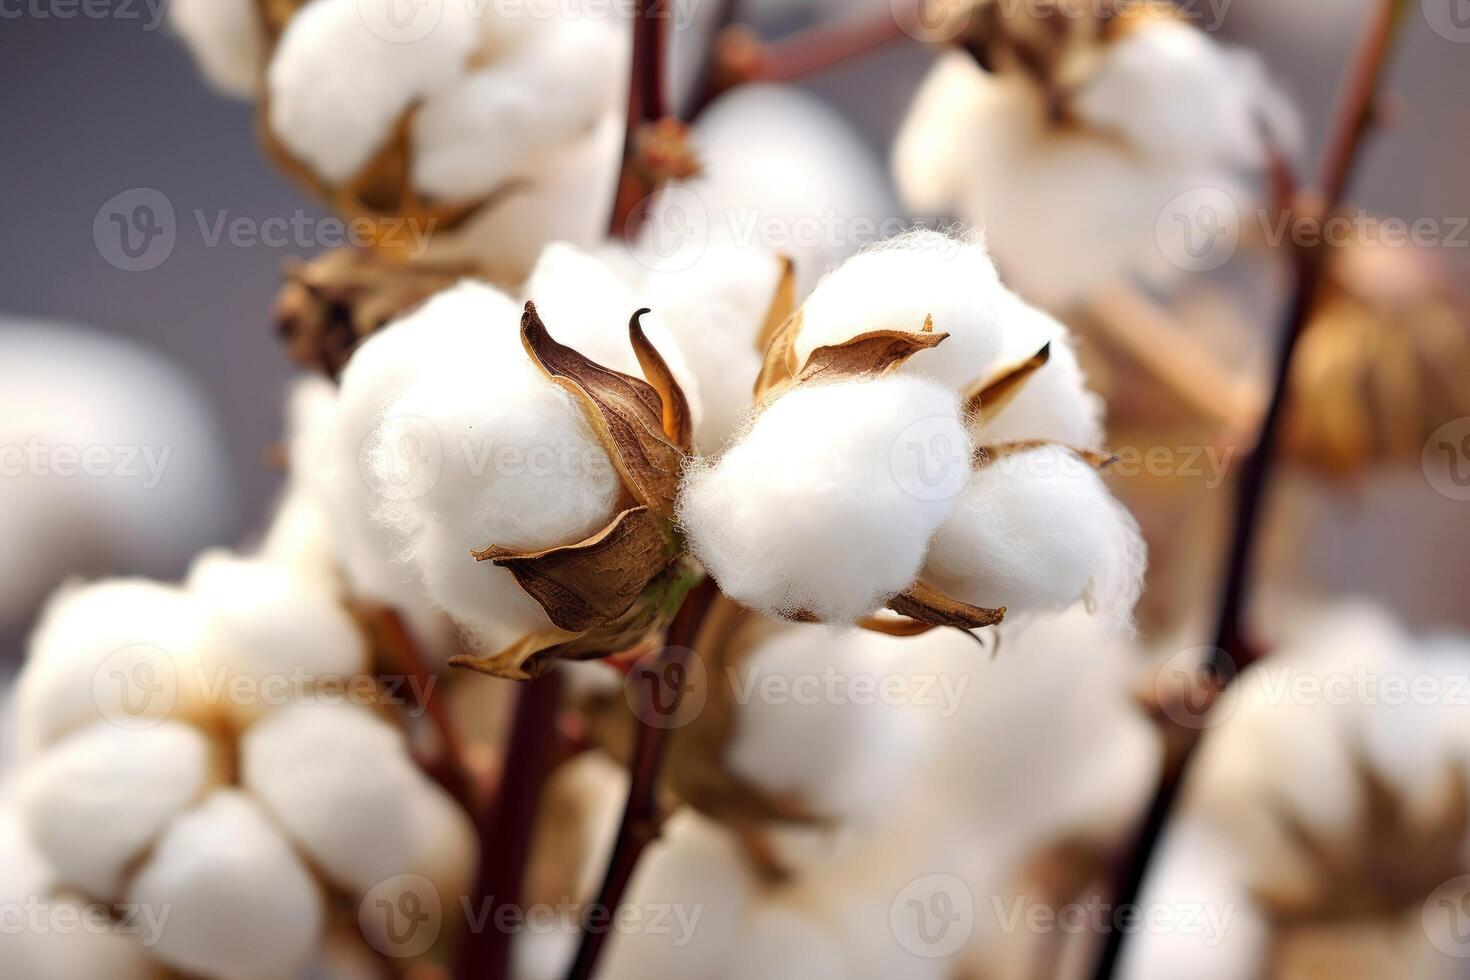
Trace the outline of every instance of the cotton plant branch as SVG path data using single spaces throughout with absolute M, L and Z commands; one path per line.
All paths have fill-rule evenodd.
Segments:
M 651 671 L 655 683 L 646 688 L 638 685 L 639 702 L 635 707 L 638 728 L 631 758 L 629 794 L 599 895 L 584 913 L 581 941 L 567 980 L 589 980 L 594 975 L 609 929 L 587 927 L 591 917 L 596 916 L 605 922 L 613 921 L 645 848 L 658 837 L 661 823 L 658 789 L 672 729 L 649 723 L 648 718 L 676 716 L 684 692 L 681 683 L 668 684 L 667 679 L 684 675 L 678 667 L 697 654 L 693 649 L 700 629 L 719 591 L 711 578 L 705 578 L 689 592 L 668 630 L 664 644 Z
M 1255 447 L 1244 460 L 1236 492 L 1233 534 L 1225 568 L 1215 640 L 1204 666 L 1214 681 L 1201 693 L 1211 704 L 1232 678 L 1252 662 L 1257 653 L 1245 634 L 1243 612 L 1256 552 L 1262 502 L 1274 476 L 1293 353 L 1315 306 L 1332 246 L 1322 241 L 1294 241 L 1290 246 L 1296 284 L 1279 335 L 1271 394 Z M 1409 5 L 1408 0 L 1379 0 L 1350 72 L 1341 107 L 1328 144 L 1312 215 L 1323 220 L 1338 209 L 1359 162 L 1362 145 L 1374 124 L 1379 88 L 1399 29 Z M 1139 834 L 1124 876 L 1114 895 L 1113 908 L 1135 907 L 1147 877 L 1150 865 L 1200 739 L 1200 731 L 1189 730 L 1177 756 L 1168 762 Z M 1095 980 L 1110 980 L 1118 967 L 1127 932 L 1110 927 L 1094 973 Z

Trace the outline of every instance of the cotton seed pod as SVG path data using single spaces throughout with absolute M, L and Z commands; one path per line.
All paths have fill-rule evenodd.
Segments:
M 322 891 L 259 806 L 243 793 L 224 788 L 173 821 L 133 879 L 126 901 L 149 908 L 172 910 L 151 951 L 167 966 L 213 980 L 258 980 L 262 977 L 290 975 L 304 966 L 323 938 L 325 913 Z
M 212 745 L 196 728 L 175 722 L 164 722 L 144 730 L 122 730 L 101 722 L 67 737 L 28 766 L 20 777 L 16 805 L 30 836 L 63 882 L 101 900 L 116 899 L 125 873 L 174 817 L 199 800 L 219 775 Z
M 163 718 L 206 719 L 214 716 L 203 681 L 212 662 L 214 638 L 207 608 L 181 588 L 139 579 L 115 579 L 61 589 L 49 602 L 30 641 L 28 658 L 17 687 L 17 710 L 22 752 L 28 755 L 93 722 L 106 721 L 120 728 L 147 728 Z
M 466 884 L 464 877 L 475 864 L 473 833 L 467 815 L 416 767 L 401 731 L 362 707 L 345 704 L 305 704 L 284 708 L 261 720 L 243 735 L 240 744 L 241 786 L 250 791 L 328 878 L 353 894 L 363 894 L 396 876 L 417 875 L 433 881 L 446 907 L 457 900 Z
M 208 607 L 220 639 L 219 670 L 215 679 L 224 702 L 220 708 L 244 723 L 289 699 L 310 694 L 310 688 L 319 682 L 339 686 L 369 669 L 366 639 L 333 592 L 279 564 L 236 556 L 219 549 L 199 555 L 189 571 L 186 587 Z

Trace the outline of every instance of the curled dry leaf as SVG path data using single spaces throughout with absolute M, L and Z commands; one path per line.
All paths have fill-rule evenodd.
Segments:
M 934 330 L 932 317 L 927 317 L 919 331 L 888 329 L 859 334 L 839 344 L 820 347 L 812 351 L 803 364 L 799 364 L 795 350 L 795 341 L 801 327 L 803 312 L 799 309 L 772 334 L 755 388 L 756 401 L 770 400 L 794 385 L 880 375 L 895 369 L 915 354 L 935 347 L 950 335 Z
M 970 605 L 951 598 L 939 590 L 921 581 L 916 581 L 911 587 L 888 602 L 888 608 L 901 615 L 928 626 L 947 626 L 968 630 L 995 625 L 1003 621 L 1006 611 L 1004 607 L 992 609 Z
M 983 414 L 993 417 L 1006 407 L 1019 393 L 1034 374 L 1047 364 L 1050 358 L 1050 341 L 1035 353 L 1021 362 L 1001 367 L 974 387 L 966 398 L 966 415 L 977 416 Z
M 972 461 L 972 468 L 979 469 L 1013 455 L 1037 449 L 1061 444 L 1040 440 L 1027 440 L 986 446 L 976 447 Z M 1112 453 L 1069 446 L 1061 446 L 1083 462 L 1099 470 L 1107 469 L 1120 459 Z

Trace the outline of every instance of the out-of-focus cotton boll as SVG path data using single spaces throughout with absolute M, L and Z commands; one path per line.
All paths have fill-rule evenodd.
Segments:
M 7 544 L 0 565 L 0 629 L 17 626 L 30 617 L 46 594 L 69 575 L 114 573 L 175 574 L 195 549 L 226 534 L 234 510 L 230 466 L 213 412 L 197 387 L 167 360 L 132 343 L 69 324 L 0 318 L 0 526 L 0 536 Z
M 639 246 L 673 268 L 684 261 L 678 254 L 692 241 L 762 247 L 791 257 L 796 262 L 798 295 L 803 297 L 823 274 L 862 246 L 903 228 L 898 205 L 872 150 L 848 122 L 822 102 L 793 88 L 760 84 L 740 86 L 713 102 L 692 128 L 691 142 L 704 168 L 698 176 L 661 193 L 644 216 L 637 233 Z
M 858 253 L 821 281 L 803 305 L 801 326 L 794 343 L 798 361 L 803 364 L 812 351 L 877 329 L 919 331 L 930 317 L 935 331 L 950 336 L 936 348 L 918 353 L 906 361 L 902 369 L 927 374 L 961 393 L 978 381 L 999 353 L 1004 328 L 998 275 L 982 241 L 958 239 L 938 232 L 924 231 L 900 236 Z
M 144 727 L 163 717 L 199 718 L 209 714 L 204 680 L 210 666 L 214 640 L 207 608 L 182 589 L 140 579 L 117 579 L 64 588 L 50 601 L 30 641 L 28 659 L 17 685 L 17 708 L 20 746 L 24 757 L 95 721 L 108 721 L 120 727 Z
M 949 595 L 985 608 L 1004 607 L 1013 614 L 1055 612 L 1083 599 L 1108 624 L 1125 629 L 1141 589 L 1146 550 L 1133 517 L 1110 494 L 1092 465 L 1062 446 L 1045 446 L 1001 457 L 973 473 L 952 513 L 936 533 L 921 577 Z
M 189 48 L 200 71 L 211 84 L 227 94 L 241 98 L 250 98 L 258 92 L 262 67 L 266 57 L 266 40 L 259 7 L 250 0 L 178 0 L 168 5 L 168 23 Z
M 644 289 L 645 300 L 671 331 L 697 379 L 704 415 L 694 430 L 695 449 L 704 454 L 716 453 L 735 432 L 751 407 L 753 385 L 761 367 L 760 333 L 773 304 L 785 266 L 777 255 L 764 249 L 716 245 L 702 248 L 690 267 L 649 274 Z
M 89 927 L 72 930 L 14 928 L 14 923 L 0 931 L 0 963 L 5 964 L 6 976 L 24 980 L 74 980 L 81 977 L 106 977 L 110 980 L 160 980 L 161 972 L 155 967 L 139 937 L 108 929 L 97 906 L 88 907 L 64 894 L 55 894 L 56 875 L 33 844 L 13 806 L 0 806 L 0 905 L 18 911 L 33 903 L 43 903 L 49 915 L 75 917 L 71 920 Z
M 644 377 L 628 336 L 629 318 L 643 305 L 631 287 L 605 262 L 585 251 L 565 243 L 553 243 L 544 250 L 525 288 L 526 298 L 534 302 L 551 336 L 598 364 L 637 378 Z M 672 332 L 658 309 L 640 320 L 644 334 L 659 353 L 684 392 L 697 425 L 702 415 L 698 382 Z
M 434 881 L 447 905 L 461 894 L 464 873 L 475 865 L 473 837 L 467 816 L 414 765 L 401 732 L 358 705 L 322 703 L 291 706 L 267 716 L 246 732 L 241 741 L 241 782 L 333 882 L 361 894 L 396 876 L 416 873 Z
M 726 830 L 686 809 L 670 818 L 660 839 L 649 847 L 635 871 L 624 904 L 651 917 L 664 908 L 672 910 L 661 929 L 647 928 L 620 931 L 609 938 L 599 975 L 607 980 L 689 980 L 719 977 L 738 940 L 742 921 L 753 897 L 755 882 L 744 853 Z
M 142 907 L 171 910 L 151 950 L 156 957 L 173 968 L 215 980 L 258 980 L 263 977 L 290 975 L 304 966 L 321 939 L 326 914 L 322 892 L 260 807 L 246 795 L 233 790 L 221 790 L 173 821 L 134 878 L 126 900 Z
M 205 736 L 191 726 L 169 721 L 143 730 L 126 730 L 103 721 L 68 737 L 27 768 L 18 782 L 17 806 L 31 837 L 64 882 L 102 900 L 116 899 L 124 871 L 143 853 L 170 820 L 201 797 L 211 779 L 211 749 Z
M 955 393 L 926 379 L 895 374 L 876 379 L 796 387 L 771 403 L 739 440 L 714 461 L 694 465 L 686 475 L 679 501 L 679 521 L 687 532 L 691 550 L 730 597 L 769 615 L 808 613 L 825 622 L 850 623 L 880 607 L 886 599 L 910 586 L 919 572 L 930 535 L 948 517 L 968 475 L 969 446 Z M 954 458 L 936 461 L 909 443 L 928 445 L 935 434 L 942 434 Z
M 742 925 L 740 939 L 735 945 L 724 977 L 734 980 L 851 980 L 851 966 L 842 936 L 821 919 L 804 914 L 801 909 L 774 902 L 765 902 L 755 908 Z
M 332 519 L 322 492 L 320 473 L 328 463 L 337 408 L 337 386 L 326 378 L 310 376 L 293 383 L 287 399 L 286 430 L 288 480 L 269 525 L 257 548 L 260 557 L 291 569 L 311 581 L 341 588 L 341 575 L 332 532 Z
M 1086 449 L 1097 448 L 1103 441 L 1103 400 L 1087 388 L 1069 330 L 1053 317 L 1025 302 L 1008 290 L 1003 290 L 1000 300 L 1004 330 L 997 365 L 1020 364 L 1049 344 L 1049 357 L 1001 410 L 992 415 L 982 403 L 975 437 L 991 445 L 1037 440 Z
M 916 773 L 915 759 L 925 743 L 927 729 L 917 709 L 879 696 L 891 681 L 905 681 L 900 668 L 905 649 L 902 641 L 872 633 L 835 634 L 822 627 L 792 624 L 752 650 L 740 664 L 733 682 L 738 694 L 733 733 L 724 757 L 735 775 L 779 799 L 799 799 L 807 809 L 824 816 L 859 821 L 893 799 Z

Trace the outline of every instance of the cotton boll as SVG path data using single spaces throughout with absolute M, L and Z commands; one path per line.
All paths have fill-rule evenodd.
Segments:
M 1146 553 L 1134 519 L 1108 492 L 1092 465 L 1063 447 L 1046 446 L 1002 457 L 979 469 L 971 477 L 950 518 L 936 531 L 922 577 L 937 588 L 963 601 L 988 608 L 1004 607 L 1013 614 L 1053 612 L 1085 599 L 1104 621 L 1121 628 L 1128 624 L 1140 590 Z
M 212 750 L 205 736 L 196 729 L 173 721 L 142 730 L 123 730 L 102 722 L 67 737 L 27 768 L 18 782 L 17 807 L 33 841 L 67 884 L 105 901 L 116 896 L 125 870 L 151 843 L 170 820 L 202 796 L 213 777 Z
M 697 378 L 704 414 L 694 433 L 695 450 L 707 454 L 716 452 L 733 436 L 752 404 L 754 383 L 763 361 L 758 343 L 760 332 L 775 300 L 784 265 L 776 254 L 762 249 L 731 246 L 703 247 L 687 269 L 677 261 L 678 271 L 654 272 L 644 286 L 647 302 L 671 330 Z
M 523 172 L 530 157 L 547 148 L 558 147 L 584 134 L 602 115 L 622 103 L 621 86 L 608 81 L 627 78 L 628 23 L 620 18 L 562 18 L 532 18 L 517 43 L 489 63 L 431 94 L 413 119 L 414 184 L 423 193 L 439 199 L 470 200 L 494 191 Z
M 704 168 L 699 175 L 661 193 L 652 203 L 637 231 L 639 241 L 657 254 L 668 255 L 672 246 L 693 241 L 762 247 L 791 257 L 796 264 L 798 297 L 805 296 L 822 274 L 865 245 L 907 225 L 883 173 L 863 137 L 827 104 L 795 88 L 756 84 L 739 86 L 711 103 L 691 129 L 691 143 Z
M 322 680 L 340 682 L 364 673 L 370 665 L 366 639 L 332 590 L 285 567 L 263 560 L 238 557 L 220 549 L 203 552 L 190 569 L 186 586 L 209 610 L 223 650 L 225 676 L 219 678 L 228 699 L 224 707 L 238 718 L 247 721 L 275 705 L 280 696 L 302 693 L 296 688 Z M 247 680 L 251 683 L 235 687 L 237 680 Z
M 322 939 L 325 911 L 322 892 L 257 803 L 236 790 L 218 790 L 196 808 L 175 819 L 134 878 L 126 901 L 147 908 L 171 910 L 152 950 L 157 958 L 175 969 L 217 980 L 249 980 L 290 974 L 304 966 Z
M 62 589 L 47 606 L 30 641 L 28 660 L 18 682 L 17 711 L 22 754 L 29 755 L 69 733 L 97 721 L 107 721 L 119 728 L 140 728 L 165 717 L 202 718 L 214 712 L 207 702 L 204 681 L 215 641 L 207 610 L 195 598 L 179 588 L 139 579 L 114 579 Z
M 931 534 L 948 517 L 968 472 L 969 447 L 955 394 L 923 378 L 889 375 L 878 379 L 796 387 L 770 404 L 742 438 L 715 461 L 694 465 L 686 475 L 679 502 L 679 521 L 688 534 L 691 550 L 730 597 L 770 615 L 809 613 L 828 623 L 854 622 L 914 582 Z M 942 446 L 946 458 L 930 458 Z
M 755 880 L 733 838 L 722 828 L 686 809 L 670 818 L 660 839 L 651 844 L 636 869 L 624 905 L 641 917 L 642 927 L 617 932 L 609 937 L 599 975 L 607 980 L 693 980 L 718 977 L 739 938 L 740 925 L 754 893 Z M 663 917 L 662 928 L 653 928 L 654 915 Z
M 739 665 L 733 681 L 737 695 L 733 732 L 724 756 L 734 775 L 780 799 L 798 799 L 816 813 L 846 820 L 863 820 L 893 799 L 913 777 L 927 732 L 920 710 L 882 696 L 889 685 L 906 681 L 901 671 L 905 644 L 888 637 L 864 633 L 835 635 L 817 626 L 793 625 L 753 649 Z
M 993 445 L 1034 440 L 1052 442 L 1076 448 L 1096 448 L 1103 442 L 1103 401 L 1087 388 L 1070 333 L 1061 323 L 1048 314 L 1028 304 L 1006 289 L 1001 294 L 1002 317 L 1005 327 L 997 365 L 1020 364 L 1049 344 L 1048 362 L 1036 371 L 1001 410 L 991 414 L 983 403 L 972 435 L 979 441 Z
M 999 279 L 980 239 L 960 240 L 937 232 L 914 232 L 862 251 L 822 280 L 803 305 L 801 326 L 794 345 L 798 362 L 803 364 L 815 348 L 839 344 L 859 334 L 885 329 L 918 332 L 930 318 L 935 331 L 950 334 L 938 347 L 917 353 L 906 362 L 902 369 L 926 374 L 963 393 L 982 377 L 999 352 L 1004 324 L 1001 318 Z
M 355 0 L 319 0 L 304 6 L 288 21 L 267 71 L 268 123 L 272 133 L 319 176 L 332 183 L 345 182 L 363 168 L 388 139 L 401 114 L 414 103 L 449 84 L 459 75 L 480 41 L 474 14 L 466 0 L 449 0 L 437 6 L 434 26 L 420 37 L 416 21 L 398 32 L 392 24 L 374 24 Z
M 443 797 L 443 791 L 420 772 L 411 759 L 402 733 L 369 711 L 356 705 L 323 703 L 289 706 L 267 716 L 245 733 L 240 744 L 241 784 L 258 798 L 273 817 L 334 883 L 360 894 L 398 875 L 419 875 L 430 878 L 446 898 L 462 885 L 458 877 L 474 864 L 474 844 L 468 817 Z
M 249 0 L 177 0 L 168 7 L 169 24 L 189 48 L 200 71 L 212 85 L 227 94 L 240 98 L 251 98 L 260 88 L 266 53 L 266 42 L 259 8 Z
M 17 629 L 30 620 L 45 596 L 68 576 L 116 574 L 173 575 L 199 546 L 229 534 L 235 498 L 231 469 L 215 413 L 201 389 L 172 362 L 132 342 L 69 323 L 17 319 L 0 314 L 0 471 L 0 536 L 7 544 L 0 562 L 0 631 Z

